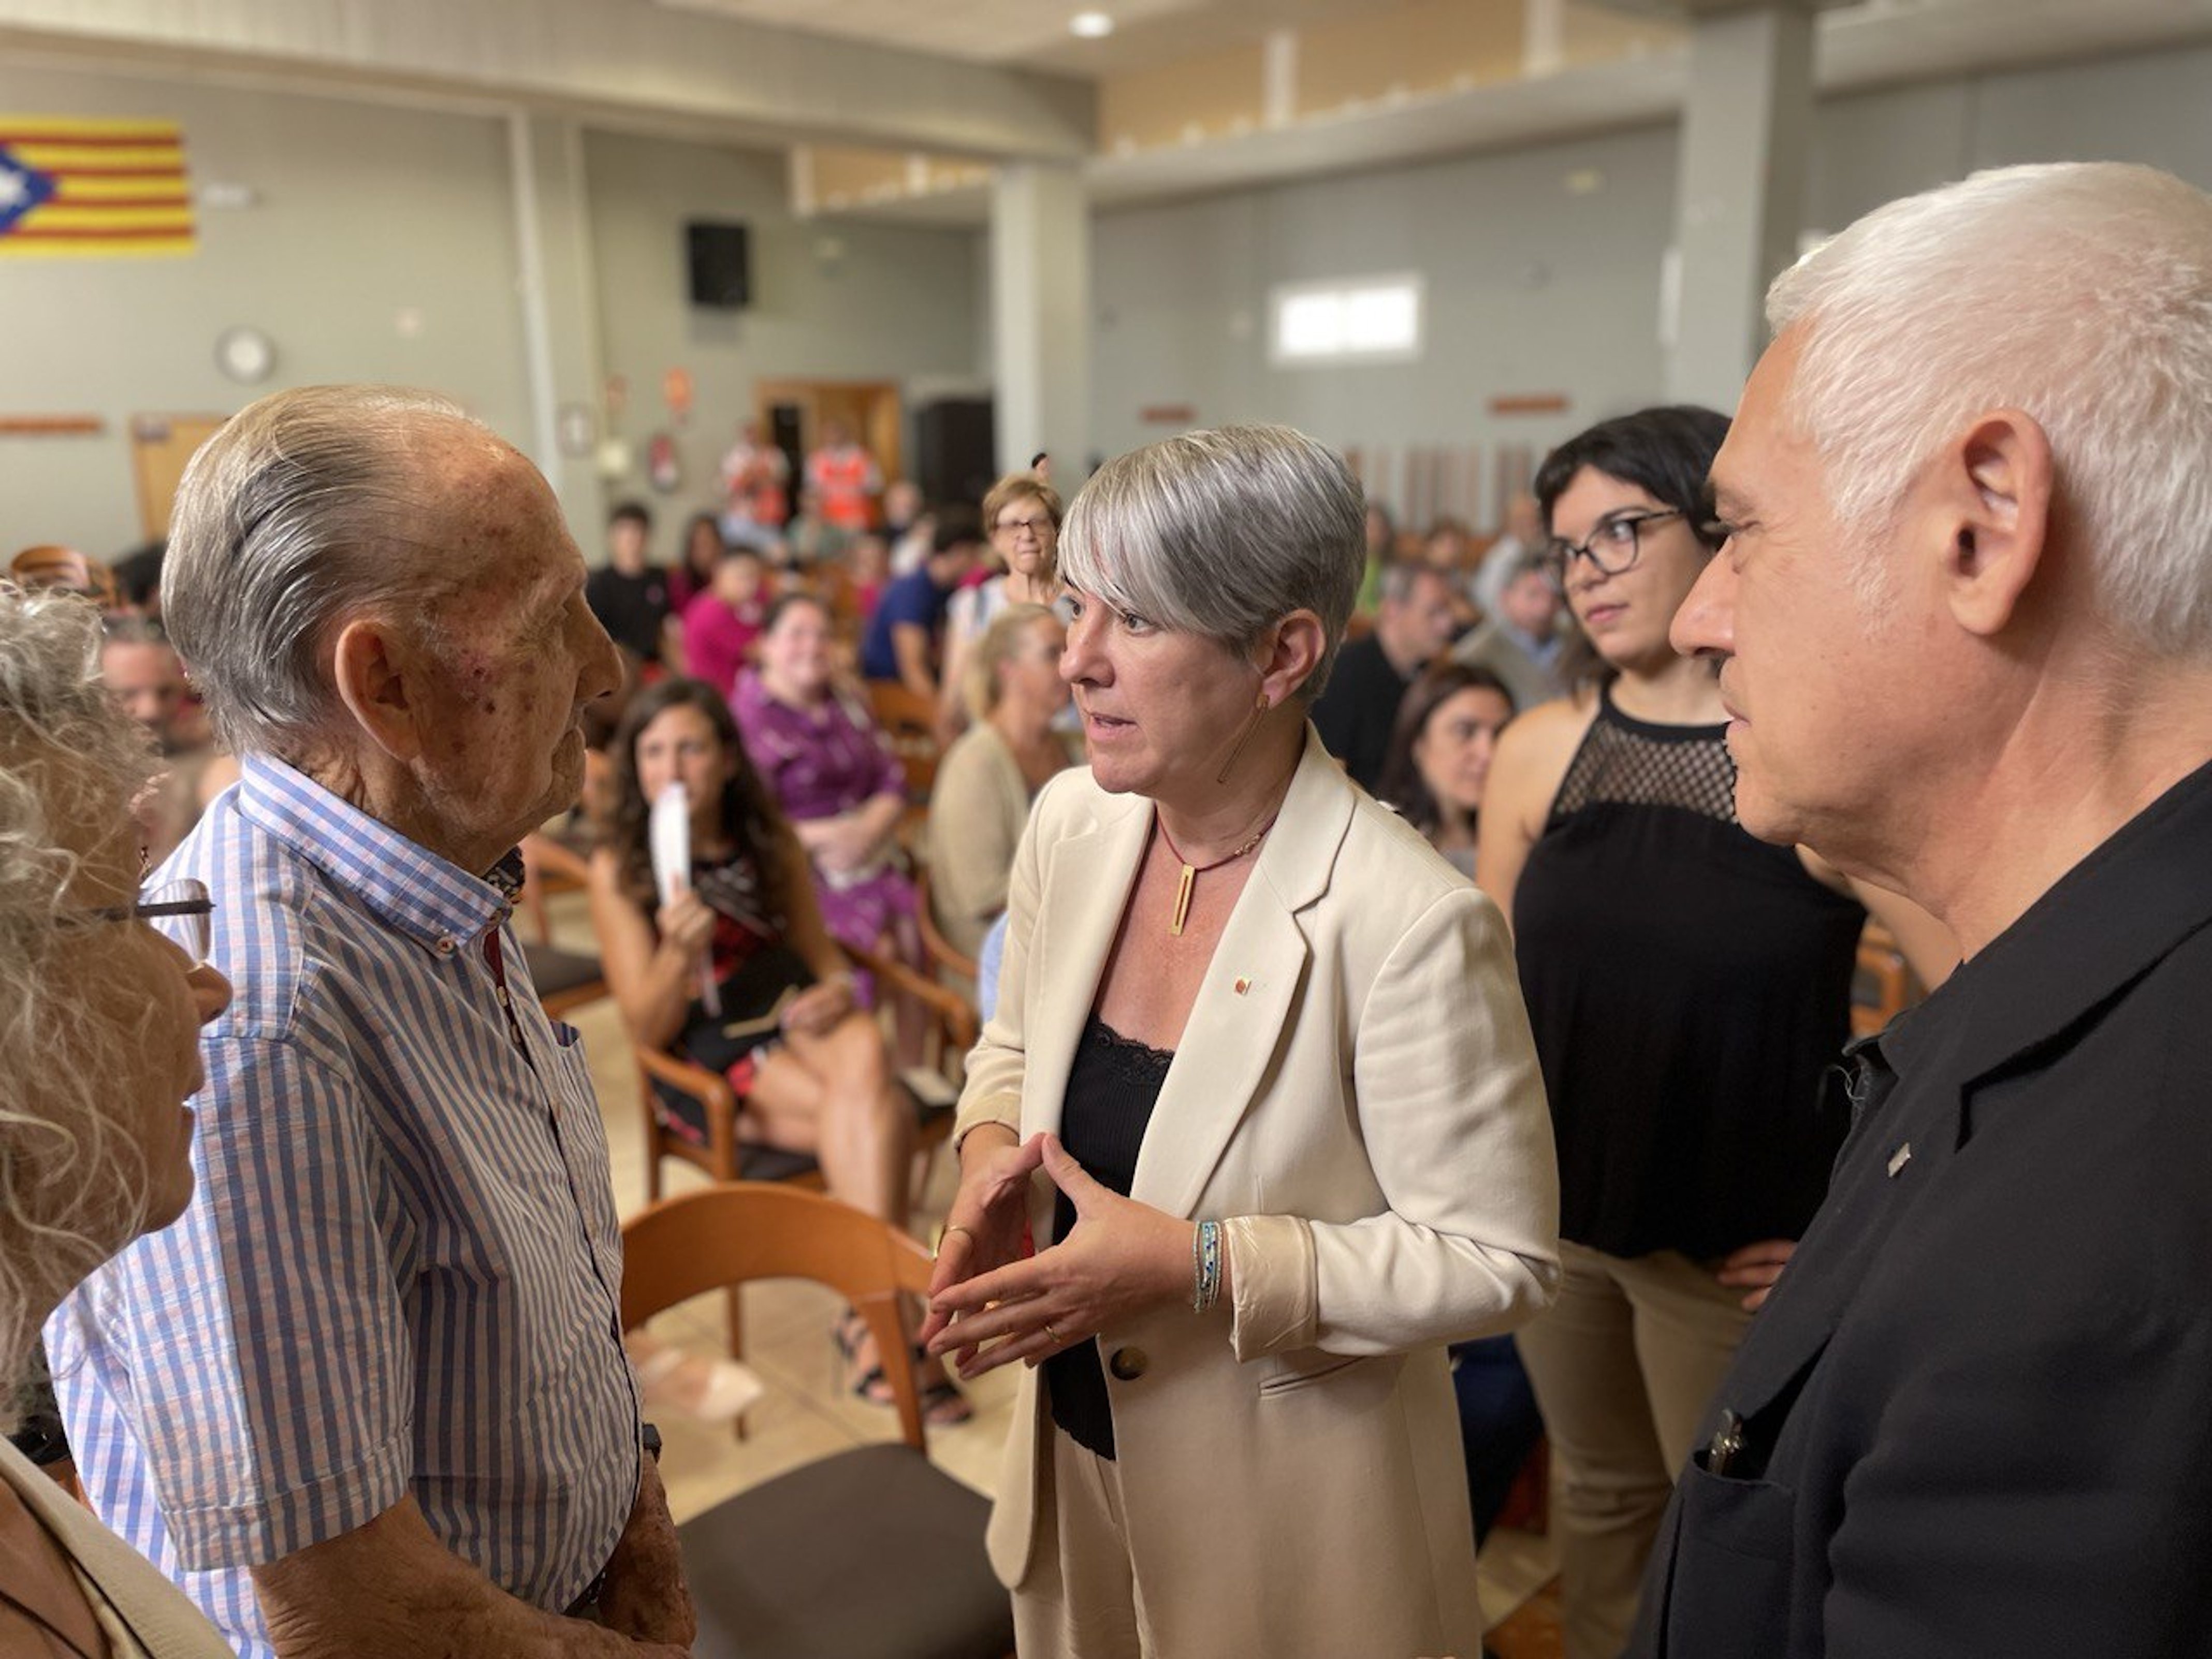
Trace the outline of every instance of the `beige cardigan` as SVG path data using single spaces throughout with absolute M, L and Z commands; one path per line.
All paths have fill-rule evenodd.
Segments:
M 1097 1335 L 1108 1371 L 1132 1569 L 1164 1651 L 1329 1659 L 1478 1653 L 1480 1626 L 1460 1426 L 1443 1345 L 1520 1325 L 1550 1303 L 1558 1280 L 1557 1178 L 1549 1117 L 1506 931 L 1496 908 L 1401 821 L 1346 780 L 1311 732 L 1291 790 L 1216 949 L 1143 1141 L 1131 1195 L 1174 1217 L 1224 1220 L 1235 1308 L 1200 1317 L 1183 1302 L 1155 1306 Z M 1041 793 L 1014 866 L 1000 1003 L 970 1060 L 957 1127 L 1001 1121 L 1024 1135 L 1057 1128 L 1073 1058 L 1148 841 L 1152 802 L 1105 793 L 1081 769 L 1064 774 Z M 1050 1453 L 1036 1371 L 1024 1372 L 988 1543 L 999 1577 L 1018 1591 L 1056 1533 L 1037 1485 Z M 1050 1237 L 1052 1188 L 1040 1177 L 1032 1190 L 1032 1229 Z
M 927 817 L 927 855 L 933 916 L 947 941 L 966 956 L 975 957 L 992 924 L 1006 907 L 1009 874 L 1030 808 L 1030 790 L 1018 760 L 1001 734 L 988 721 L 980 721 L 965 732 L 944 755 L 936 775 Z

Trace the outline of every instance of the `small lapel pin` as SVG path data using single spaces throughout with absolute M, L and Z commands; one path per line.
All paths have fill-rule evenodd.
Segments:
M 1235 981 L 1233 988 L 1236 994 L 1240 996 L 1244 995 L 1249 991 L 1251 981 L 1248 978 L 1240 976 Z
M 1910 1141 L 1900 1145 L 1892 1154 L 1887 1164 L 1887 1174 L 1890 1178 L 1895 1178 L 1913 1157 Z

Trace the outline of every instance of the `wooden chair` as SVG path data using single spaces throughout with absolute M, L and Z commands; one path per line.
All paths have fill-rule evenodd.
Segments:
M 586 863 L 580 854 L 546 834 L 533 832 L 521 842 L 526 878 L 517 908 L 536 938 L 521 941 L 534 986 L 548 1018 L 561 1018 L 574 1010 L 610 994 L 599 956 L 571 951 L 553 945 L 546 903 L 547 891 L 580 890 L 585 884 Z
M 1858 945 L 1853 984 L 1850 1023 L 1854 1037 L 1880 1033 L 1890 1021 L 1923 994 L 1894 938 L 1881 924 L 1869 921 Z
M 926 808 L 942 752 L 938 733 L 939 710 L 934 703 L 902 684 L 890 681 L 869 681 L 867 686 L 872 718 L 886 736 L 904 771 L 908 801 Z
M 1011 1602 L 990 1571 L 982 1545 L 989 1503 L 928 1462 L 917 1379 L 899 1309 L 902 1295 L 927 1293 L 932 1260 L 918 1243 L 881 1222 L 828 1199 L 781 1185 L 711 1188 L 656 1203 L 623 1226 L 623 1325 L 633 1330 L 664 1310 L 708 1291 L 767 1278 L 804 1278 L 831 1286 L 863 1316 L 872 1333 L 896 1400 L 902 1441 L 837 1452 L 741 1492 L 678 1528 L 700 1627 L 693 1653 L 708 1659 L 1003 1659 L 1013 1651 Z

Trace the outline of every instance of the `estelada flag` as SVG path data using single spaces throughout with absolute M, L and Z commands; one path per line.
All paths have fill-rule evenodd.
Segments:
M 140 257 L 192 252 L 195 230 L 181 130 L 174 122 L 0 115 L 0 257 Z

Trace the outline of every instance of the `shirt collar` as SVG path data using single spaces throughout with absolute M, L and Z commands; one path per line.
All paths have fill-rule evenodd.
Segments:
M 240 810 L 248 820 L 301 855 L 388 925 L 441 956 L 505 921 L 521 886 L 520 850 L 511 850 L 486 878 L 471 875 L 336 795 L 290 765 L 271 757 L 252 754 L 242 760 Z
M 1895 1021 L 1883 1036 L 1881 1050 L 1905 1075 L 1932 1063 L 1969 1085 L 2072 1026 L 2114 996 L 2212 919 L 2212 763 L 2178 782 L 2071 869 L 2012 925 L 1921 1005 Z

